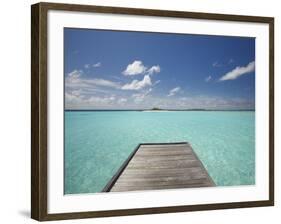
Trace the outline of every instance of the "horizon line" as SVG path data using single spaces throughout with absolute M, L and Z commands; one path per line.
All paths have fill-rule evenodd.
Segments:
M 194 108 L 196 109 L 161 109 L 157 110 L 149 109 L 64 109 L 64 111 L 255 111 L 255 109 L 198 109 Z

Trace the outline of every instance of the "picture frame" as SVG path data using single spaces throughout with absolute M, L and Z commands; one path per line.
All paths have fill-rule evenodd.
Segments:
M 31 41 L 32 39 L 31 49 L 31 132 L 31 218 L 41 221 L 68 219 L 74 219 L 104 217 L 116 216 L 150 214 L 178 212 L 197 211 L 223 209 L 268 206 L 274 206 L 274 18 L 270 17 L 231 15 L 196 12 L 172 11 L 149 9 L 127 8 L 97 6 L 87 5 L 63 4 L 53 3 L 39 3 L 31 6 Z M 268 158 L 265 165 L 267 171 L 264 175 L 266 180 L 263 184 L 265 187 L 265 199 L 256 199 L 235 201 L 207 203 L 200 203 L 175 205 L 167 203 L 163 206 L 147 205 L 138 207 L 131 207 L 128 205 L 124 208 L 90 210 L 85 207 L 79 211 L 66 208 L 56 212 L 50 212 L 50 193 L 55 191 L 52 184 L 54 183 L 50 176 L 51 169 L 63 169 L 63 161 L 58 161 L 61 165 L 58 166 L 52 165 L 53 162 L 49 148 L 53 146 L 48 139 L 53 134 L 49 128 L 50 122 L 50 114 L 57 114 L 50 111 L 52 101 L 50 86 L 55 83 L 51 81 L 49 76 L 52 71 L 50 67 L 53 66 L 48 49 L 58 40 L 50 36 L 50 28 L 57 20 L 50 17 L 50 12 L 62 12 L 64 18 L 68 16 L 68 13 L 75 13 L 80 15 L 81 17 L 93 14 L 102 14 L 105 19 L 108 15 L 113 16 L 118 16 L 163 19 L 168 20 L 187 20 L 206 21 L 244 24 L 264 25 L 264 30 L 267 30 L 268 34 L 265 39 L 261 38 L 261 44 L 267 44 L 268 66 L 266 66 L 269 75 L 265 78 L 268 84 L 266 93 L 268 104 L 266 108 L 266 114 L 260 113 L 260 116 L 265 118 L 267 126 L 263 137 L 267 136 L 266 158 Z M 109 202 L 113 196 L 108 193 L 106 201 Z M 148 194 L 151 196 L 153 193 L 144 192 L 143 195 Z M 54 87 L 63 89 L 63 85 Z M 63 51 L 59 48 L 56 51 Z M 62 37 L 59 42 L 63 42 Z M 268 40 L 268 42 L 262 42 L 264 40 Z M 202 34 L 206 32 L 201 30 Z M 59 53 L 63 56 L 63 52 Z M 127 30 L 124 25 L 124 30 Z M 60 149 L 63 153 L 63 148 Z

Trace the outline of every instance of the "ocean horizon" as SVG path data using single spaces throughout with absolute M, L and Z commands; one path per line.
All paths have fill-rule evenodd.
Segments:
M 77 112 L 90 111 L 110 111 L 130 111 L 239 111 L 255 111 L 255 109 L 203 109 L 197 108 L 199 109 L 161 109 L 157 110 L 149 109 L 66 109 L 63 111 L 68 112 L 74 111 L 72 112 L 79 111 Z

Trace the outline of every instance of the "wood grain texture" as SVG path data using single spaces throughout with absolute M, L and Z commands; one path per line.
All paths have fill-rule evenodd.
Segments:
M 171 189 L 197 187 L 210 187 L 215 186 L 213 181 L 191 147 L 188 143 L 183 143 L 181 144 L 170 144 L 148 145 L 140 145 L 138 149 L 125 168 L 110 190 L 111 192 L 134 191 L 162 189 Z
M 32 60 L 31 67 L 31 143 L 32 141 L 31 148 L 31 218 L 42 221 L 47 219 L 48 214 L 47 187 L 47 174 L 48 176 L 47 167 L 47 153 L 48 143 L 47 128 L 48 124 L 47 109 L 47 67 L 47 14 L 48 10 L 40 4 L 36 4 L 31 6 L 31 36 L 32 40 L 31 49 L 31 56 Z

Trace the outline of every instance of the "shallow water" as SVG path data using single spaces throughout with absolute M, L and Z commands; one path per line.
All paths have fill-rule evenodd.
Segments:
M 139 143 L 152 142 L 181 142 L 185 141 L 189 142 L 200 159 L 217 185 L 221 186 L 242 185 L 250 185 L 255 183 L 255 112 L 251 111 L 190 111 L 156 112 L 122 111 L 65 111 L 65 194 L 100 192 L 128 156 L 135 148 Z

